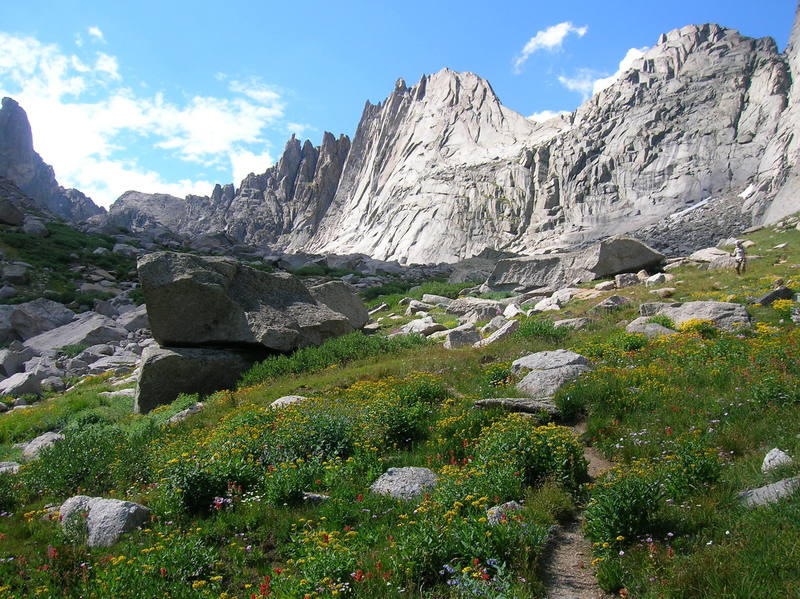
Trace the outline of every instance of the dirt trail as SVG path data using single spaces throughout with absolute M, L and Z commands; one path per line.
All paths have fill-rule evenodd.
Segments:
M 565 525 L 558 526 L 552 537 L 543 566 L 543 572 L 547 599 L 607 599 L 612 597 L 600 588 L 595 578 L 591 564 L 592 557 L 591 542 L 583 535 L 580 519 Z M 584 447 L 584 456 L 588 463 L 588 470 L 591 480 L 595 479 L 613 466 L 600 452 L 591 447 Z M 585 427 L 582 423 L 574 427 L 576 434 L 585 433 Z

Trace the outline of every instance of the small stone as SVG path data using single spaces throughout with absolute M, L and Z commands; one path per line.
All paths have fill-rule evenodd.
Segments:
M 273 401 L 270 405 L 271 408 L 276 409 L 283 408 L 307 400 L 308 398 L 304 396 L 296 395 L 287 395 L 279 398 Z
M 793 458 L 778 448 L 774 448 L 766 454 L 761 467 L 762 473 L 765 473 L 776 468 L 793 463 Z
M 738 496 L 739 501 L 746 507 L 756 507 L 763 506 L 778 502 L 780 500 L 793 494 L 800 485 L 800 477 L 794 477 L 781 480 L 775 483 L 754 489 L 741 492 Z
M 417 467 L 404 467 L 402 468 L 390 468 L 375 481 L 370 487 L 373 492 L 399 499 L 411 500 L 419 498 L 423 493 L 431 489 L 436 484 L 438 477 L 435 472 L 427 468 Z

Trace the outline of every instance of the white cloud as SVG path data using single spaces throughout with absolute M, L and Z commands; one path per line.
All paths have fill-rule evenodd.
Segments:
M 569 90 L 577 92 L 581 94 L 584 101 L 605 89 L 618 80 L 626 71 L 632 67 L 633 63 L 644 55 L 648 48 L 630 48 L 620 62 L 617 70 L 613 75 L 591 69 L 585 68 L 578 69 L 574 77 L 559 76 L 558 79 L 561 84 Z
M 118 70 L 118 61 L 115 57 L 102 52 L 98 52 L 96 61 L 93 69 L 98 72 L 107 74 L 111 78 L 117 80 L 121 79 Z
M 558 116 L 565 116 L 571 113 L 568 111 L 562 111 L 545 110 L 534 113 L 527 117 L 529 119 L 536 122 L 544 122 Z
M 104 43 L 106 41 L 103 33 L 98 26 L 91 26 L 87 28 L 88 34 L 97 41 Z
M 549 27 L 546 29 L 538 31 L 534 36 L 530 38 L 514 61 L 514 72 L 518 74 L 521 73 L 522 67 L 528 59 L 530 55 L 539 50 L 555 51 L 562 47 L 564 40 L 571 32 L 579 37 L 583 37 L 588 31 L 588 26 L 575 27 L 571 21 L 567 21 Z
M 613 75 L 595 80 L 593 87 L 593 93 L 596 94 L 610 86 L 617 80 L 629 69 L 637 59 L 642 57 L 649 48 L 644 47 L 642 48 L 630 48 L 620 62 L 617 70 Z
M 238 186 L 243 179 L 250 173 L 262 174 L 274 161 L 268 152 L 258 153 L 254 153 L 247 150 L 237 150 L 230 154 L 233 172 L 233 181 L 235 186 Z
M 189 193 L 210 193 L 212 183 L 205 180 L 166 180 L 125 151 L 128 145 L 144 142 L 155 158 L 171 157 L 228 170 L 223 179 L 238 181 L 250 171 L 263 172 L 272 162 L 261 136 L 267 127 L 277 125 L 283 116 L 284 103 L 278 90 L 256 79 L 230 82 L 231 97 L 195 96 L 181 103 L 170 102 L 161 94 L 144 95 L 123 84 L 117 57 L 99 51 L 92 60 L 60 51 L 59 47 L 28 37 L 17 37 L 0 32 L 0 94 L 14 97 L 26 110 L 33 130 L 35 147 L 45 161 L 53 165 L 60 184 L 79 188 L 100 204 L 108 206 L 122 193 L 130 189 L 183 196 Z
M 599 77 L 605 76 L 605 73 L 601 73 L 590 69 L 583 68 L 578 70 L 574 77 L 559 76 L 558 79 L 561 84 L 568 89 L 580 93 L 584 101 L 592 95 L 594 83 Z

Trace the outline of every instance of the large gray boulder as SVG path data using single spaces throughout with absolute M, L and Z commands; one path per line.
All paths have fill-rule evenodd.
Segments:
M 434 321 L 433 317 L 427 316 L 422 318 L 413 320 L 402 326 L 399 330 L 397 334 L 405 335 L 414 334 L 419 334 L 425 336 L 430 335 L 439 331 L 445 331 L 446 327 L 443 325 Z
M 583 374 L 592 370 L 592 366 L 588 359 L 581 355 L 567 350 L 554 350 L 534 353 L 512 362 L 512 371 L 517 373 L 526 370 L 530 371 L 518 382 L 515 388 L 533 398 L 542 399 L 550 398 L 565 384 L 574 380 Z
M 138 262 L 139 277 L 144 293 L 153 337 L 163 346 L 262 346 L 271 350 L 287 352 L 300 347 L 320 344 L 327 339 L 351 332 L 353 327 L 347 317 L 318 302 L 296 277 L 285 273 L 266 273 L 243 265 L 232 259 L 165 252 L 158 252 L 142 256 Z
M 38 352 L 44 352 L 50 350 L 56 350 L 66 346 L 77 345 L 93 345 L 119 341 L 127 337 L 128 331 L 118 325 L 111 318 L 92 312 L 87 312 L 78 316 L 74 321 L 26 340 L 24 345 Z
M 222 389 L 234 387 L 240 375 L 257 361 L 265 356 L 261 353 L 243 349 L 238 350 L 230 349 L 161 347 L 155 345 L 144 348 L 134 404 L 135 413 L 146 413 L 160 405 L 171 403 L 181 393 L 208 395 Z
M 390 468 L 373 483 L 370 488 L 373 492 L 393 497 L 398 499 L 411 500 L 419 498 L 422 494 L 431 489 L 436 484 L 438 477 L 435 472 L 427 468 L 417 467 L 405 467 L 401 468 Z
M 712 321 L 717 327 L 730 331 L 742 326 L 751 326 L 750 318 L 744 306 L 735 303 L 711 301 L 696 301 L 683 303 L 667 303 L 657 302 L 645 303 L 640 306 L 640 315 L 645 316 L 664 315 L 669 317 L 677 326 L 687 321 L 696 319 Z
M 62 434 L 50 431 L 40 435 L 26 443 L 20 444 L 20 449 L 22 449 L 22 454 L 23 458 L 30 460 L 37 458 L 39 453 L 43 450 L 63 440 L 65 438 Z
M 90 547 L 109 547 L 116 543 L 123 534 L 131 531 L 147 522 L 150 512 L 149 508 L 133 502 L 80 495 L 67 499 L 61 506 L 59 510 L 63 529 L 69 534 L 81 533 L 86 534 L 86 544 Z
M 369 314 L 362 300 L 357 294 L 353 287 L 342 281 L 333 281 L 308 288 L 312 295 L 319 303 L 323 304 L 335 312 L 345 315 L 354 329 L 361 329 L 369 320 Z
M 580 251 L 500 260 L 485 283 L 493 289 L 510 290 L 520 287 L 560 287 L 577 282 L 584 282 L 607 277 L 626 272 L 634 272 L 659 265 L 664 260 L 664 256 L 638 240 L 626 237 L 612 237 Z
M 26 347 L 16 340 L 10 344 L 8 348 L 0 350 L 0 375 L 5 376 L 10 376 L 19 372 L 23 369 L 23 365 L 28 361 L 34 357 L 34 351 L 30 348 Z
M 75 313 L 60 303 L 42 298 L 16 305 L 10 317 L 11 324 L 19 338 L 25 340 L 71 322 L 75 317 Z

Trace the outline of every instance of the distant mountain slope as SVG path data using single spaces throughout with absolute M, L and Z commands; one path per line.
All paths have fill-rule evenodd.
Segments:
M 52 167 L 44 162 L 34 150 L 32 134 L 27 115 L 22 107 L 13 99 L 7 97 L 2 99 L 2 108 L 0 108 L 0 176 L 8 179 L 34 200 L 40 208 L 45 209 L 62 218 L 75 222 L 83 221 L 93 216 L 104 214 L 105 210 L 99 206 L 77 189 L 65 189 L 58 184 Z
M 423 263 L 454 261 L 479 253 L 484 247 L 527 253 L 550 247 L 575 246 L 613 234 L 646 231 L 648 239 L 664 248 L 679 247 L 681 226 L 660 227 L 669 217 L 706 201 L 725 209 L 693 214 L 717 214 L 691 238 L 699 241 L 729 235 L 734 229 L 800 210 L 796 169 L 800 140 L 797 100 L 800 95 L 797 24 L 786 53 L 780 54 L 772 38 L 752 39 L 716 24 L 691 25 L 666 34 L 618 80 L 569 115 L 538 124 L 503 106 L 488 83 L 476 75 L 445 70 L 423 78 L 410 89 L 401 79 L 384 103 L 366 105 L 353 141 L 326 133 L 321 148 L 291 138 L 280 161 L 263 174 L 247 176 L 238 189 L 218 186 L 210 197 L 177 197 L 127 193 L 112 206 L 109 217 L 115 224 L 133 229 L 159 224 L 184 235 L 221 230 L 240 241 L 282 250 L 345 254 L 357 251 L 379 259 Z

